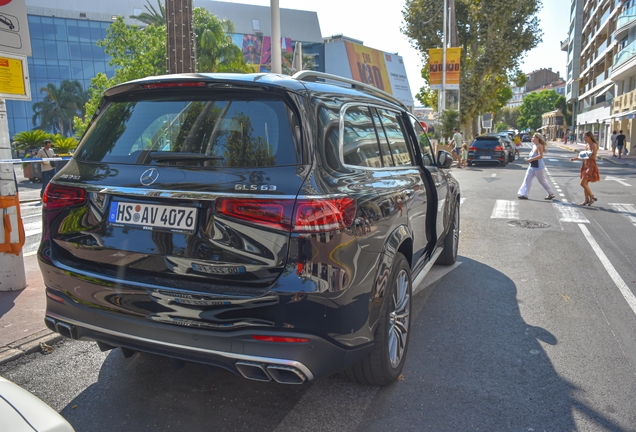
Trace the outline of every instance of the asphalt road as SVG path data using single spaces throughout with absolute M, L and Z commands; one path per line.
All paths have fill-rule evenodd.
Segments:
M 364 387 L 333 376 L 304 386 L 286 386 L 248 381 L 213 367 L 188 363 L 180 365 L 160 357 L 138 354 L 126 360 L 118 350 L 102 354 L 94 343 L 67 341 L 57 345 L 51 354 L 34 354 L 0 367 L 0 374 L 27 388 L 62 413 L 78 431 L 134 430 L 139 431 L 189 430 L 232 431 L 383 431 L 387 430 L 450 431 L 569 431 L 636 431 L 636 252 L 636 169 L 599 162 L 602 181 L 591 186 L 599 200 L 594 206 L 583 208 L 572 204 L 584 200 L 578 177 L 579 163 L 568 162 L 571 154 L 551 147 L 546 157 L 550 178 L 558 199 L 552 202 L 542 200 L 547 193 L 535 182 L 527 202 L 515 199 L 527 165 L 519 160 L 505 167 L 485 166 L 451 170 L 462 185 L 462 211 L 459 265 L 449 269 L 436 267 L 415 299 L 413 328 L 403 380 L 386 388 Z

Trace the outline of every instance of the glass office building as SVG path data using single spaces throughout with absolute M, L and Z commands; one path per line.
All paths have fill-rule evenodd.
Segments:
M 33 104 L 44 99 L 45 94 L 39 90 L 51 83 L 58 87 L 63 80 L 78 80 L 87 91 L 91 80 L 98 72 L 104 72 L 110 77 L 114 74 L 114 70 L 109 64 L 109 58 L 101 47 L 96 46 L 97 41 L 105 38 L 107 28 L 112 22 L 104 22 L 30 15 L 28 19 L 32 46 L 32 56 L 28 58 L 28 62 L 32 100 L 28 102 L 7 100 L 7 109 L 10 138 L 19 132 L 33 129 Z

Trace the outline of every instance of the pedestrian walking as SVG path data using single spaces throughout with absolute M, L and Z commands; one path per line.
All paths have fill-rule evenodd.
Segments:
M 590 205 L 598 200 L 593 194 L 589 186 L 589 182 L 598 182 L 600 179 L 600 175 L 596 160 L 598 150 L 599 146 L 592 132 L 589 131 L 584 134 L 584 139 L 586 143 L 586 150 L 580 153 L 578 157 L 571 158 L 571 161 L 580 160 L 582 161 L 581 172 L 580 176 L 581 180 L 580 184 L 583 188 L 585 196 L 584 202 L 578 204 L 582 206 Z
M 617 137 L 618 134 L 616 130 L 614 130 L 611 137 L 611 146 L 614 158 L 616 155 Z
M 42 181 L 42 186 L 40 196 L 42 198 L 45 189 L 48 184 L 55 174 L 56 173 L 55 162 L 53 161 L 41 161 Z M 52 158 L 56 156 L 56 155 L 52 149 L 52 142 L 49 140 L 44 140 L 44 147 L 38 151 L 37 156 L 39 158 Z
M 454 128 L 453 131 L 454 133 L 452 139 L 450 143 L 454 146 L 452 151 L 456 154 L 458 162 L 458 167 L 462 167 L 461 148 L 463 141 L 462 136 L 458 129 L 459 128 Z
M 545 172 L 545 164 L 543 160 L 543 156 L 547 145 L 544 139 L 539 133 L 535 133 L 532 139 L 533 145 L 532 149 L 527 158 L 525 159 L 529 164 L 524 180 L 518 192 L 518 199 L 527 199 L 532 185 L 533 179 L 536 177 L 548 194 L 544 199 L 548 200 L 552 200 L 555 196 L 548 182 Z
M 515 154 L 517 157 L 517 159 L 520 158 L 521 137 L 521 134 L 517 134 L 514 138 L 515 150 Z
M 620 130 L 619 133 L 616 138 L 616 147 L 618 154 L 618 158 L 621 159 L 621 157 L 623 150 L 623 146 L 625 145 L 626 137 L 623 133 L 623 130 Z M 586 136 L 591 132 L 586 132 Z M 613 155 L 616 156 L 616 154 Z

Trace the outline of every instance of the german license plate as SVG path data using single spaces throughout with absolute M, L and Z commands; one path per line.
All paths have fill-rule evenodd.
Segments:
M 197 208 L 136 203 L 111 201 L 108 221 L 113 224 L 123 226 L 134 226 L 149 230 L 156 230 L 176 232 L 194 232 L 197 215 Z
M 215 274 L 226 274 L 224 275 L 233 274 L 241 274 L 245 273 L 245 268 L 241 266 L 227 267 L 229 266 L 212 266 L 200 264 L 192 263 L 192 268 L 197 271 L 206 273 Z
M 490 156 L 479 156 L 479 159 L 484 159 L 488 160 L 493 158 Z

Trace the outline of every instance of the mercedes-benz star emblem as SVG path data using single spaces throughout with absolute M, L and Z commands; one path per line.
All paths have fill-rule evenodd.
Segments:
M 159 176 L 159 171 L 155 168 L 151 168 L 145 171 L 144 171 L 140 177 L 140 183 L 144 186 L 148 186 L 152 184 L 157 180 Z

